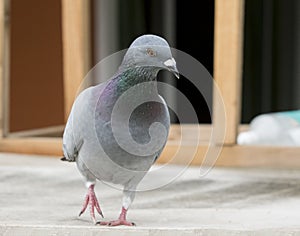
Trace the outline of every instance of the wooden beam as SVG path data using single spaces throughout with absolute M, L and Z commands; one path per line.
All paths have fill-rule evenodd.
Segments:
M 214 166 L 231 167 L 249 167 L 272 168 L 283 168 L 300 169 L 300 157 L 299 159 L 300 147 L 281 147 L 259 146 L 243 146 L 235 145 L 233 146 L 224 146 Z M 191 165 L 200 166 L 204 160 L 206 154 L 208 149 L 208 145 L 200 145 L 196 147 L 192 147 L 187 145 L 181 147 L 173 144 L 173 145 L 167 145 L 158 161 L 158 162 L 162 164 L 166 163 L 179 164 L 186 164 L 186 160 L 185 162 L 184 159 L 194 155 L 191 161 Z M 213 149 L 219 148 L 215 146 L 209 147 Z M 183 154 L 178 154 L 178 149 L 182 150 L 179 152 Z M 194 151 L 196 148 L 196 152 Z
M 64 92 L 65 120 L 67 120 L 70 111 L 77 92 L 84 77 L 90 68 L 91 64 L 90 33 L 90 0 L 62 0 L 62 19 L 63 41 L 63 53 L 64 87 Z
M 10 95 L 9 90 L 10 86 L 9 85 L 9 77 L 10 55 L 10 0 L 1 0 L 1 33 L 1 61 L 1 88 L 1 137 L 6 136 L 9 132 L 9 124 L 10 126 L 9 117 L 10 110 L 9 112 L 10 101 L 9 96 Z
M 213 145 L 209 146 L 209 140 L 211 136 L 211 127 L 206 125 L 202 126 L 194 125 L 182 125 L 182 127 L 172 124 L 169 137 L 167 144 L 157 163 L 164 164 L 166 163 L 184 165 L 193 165 L 200 166 L 206 157 L 208 150 L 214 155 L 209 157 L 210 161 L 204 162 L 213 164 L 216 159 L 215 166 L 232 167 L 251 167 L 274 168 L 287 168 L 300 169 L 300 160 L 299 155 L 300 151 L 300 147 L 296 147 L 256 146 L 240 146 L 236 145 L 223 147 Z M 62 157 L 62 138 L 5 138 L 0 141 L 0 152 L 8 152 L 56 156 Z M 185 140 L 181 140 L 181 136 L 183 132 L 188 135 L 185 136 Z M 220 156 L 213 156 L 219 153 L 220 151 Z M 195 138 L 200 134 L 200 139 Z M 247 127 L 242 127 L 242 129 L 247 129 Z
M 63 133 L 65 126 L 66 125 L 59 125 L 55 126 L 50 126 L 45 128 L 33 129 L 24 131 L 12 132 L 9 133 L 8 138 L 13 138 L 32 137 L 61 137 Z
M 4 4 L 5 4 L 4 0 L 0 0 L 0 102 L 0 134 L 2 138 L 3 124 L 3 99 L 4 95 L 3 93 L 4 85 L 3 87 L 4 73 L 4 37 L 5 39 L 4 32 L 5 25 L 4 16 L 4 8 L 5 8 Z
M 240 122 L 241 91 L 243 42 L 244 8 L 244 0 L 215 0 L 215 12 L 214 57 L 214 79 L 218 86 L 224 101 L 226 113 L 226 121 L 222 120 L 222 116 L 220 106 L 223 104 L 216 103 L 217 99 L 214 99 L 213 107 L 213 124 L 217 132 L 224 123 L 225 121 L 227 130 L 225 137 L 225 144 L 230 145 L 235 144 L 238 131 L 238 126 Z M 214 98 L 216 97 L 216 91 L 214 91 Z
M 259 146 L 240 146 L 236 145 L 234 146 L 224 146 L 214 166 L 231 167 L 248 167 L 271 168 L 283 168 L 300 169 L 300 157 L 299 159 L 300 148 L 275 147 Z M 24 154 L 29 154 L 44 155 L 56 157 L 62 157 L 62 138 L 8 138 L 0 140 L 0 152 L 8 152 Z M 172 164 L 187 165 L 193 165 L 200 166 L 204 159 L 208 149 L 208 145 L 202 144 L 198 146 L 193 146 L 185 144 L 178 145 L 171 143 L 166 146 L 162 154 L 158 160 L 159 165 L 167 163 Z M 217 147 L 215 146 L 211 146 L 214 152 Z M 185 160 L 190 158 L 190 161 Z
M 15 153 L 28 154 L 47 155 L 62 156 L 62 138 L 6 138 L 1 140 L 0 141 L 0 152 L 10 152 Z

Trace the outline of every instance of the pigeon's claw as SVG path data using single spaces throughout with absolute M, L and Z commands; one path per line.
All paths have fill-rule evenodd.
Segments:
M 99 225 L 112 226 L 118 226 L 122 225 L 129 226 L 136 226 L 136 224 L 132 222 L 130 222 L 126 220 L 121 220 L 120 219 L 116 220 L 107 222 L 100 222 L 96 223 Z
M 85 211 L 88 205 L 89 205 L 90 209 L 90 215 L 94 223 L 96 224 L 97 221 L 96 221 L 94 209 L 96 208 L 97 212 L 104 218 L 103 214 L 101 209 L 94 191 L 94 185 L 91 185 L 88 190 L 88 192 L 86 195 L 82 209 L 79 214 L 80 217 Z
M 136 224 L 132 222 L 127 221 L 126 218 L 127 210 L 123 207 L 122 206 L 122 210 L 120 215 L 118 219 L 113 221 L 105 222 L 99 222 L 95 223 L 98 225 L 115 226 L 125 225 L 126 226 L 136 226 Z

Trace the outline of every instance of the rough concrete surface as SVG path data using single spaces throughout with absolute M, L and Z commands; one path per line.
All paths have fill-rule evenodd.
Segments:
M 154 190 L 138 192 L 134 202 L 128 213 L 128 219 L 136 223 L 137 227 L 128 227 L 122 226 L 113 228 L 100 226 L 94 226 L 91 222 L 88 211 L 78 217 L 86 191 L 79 173 L 74 163 L 61 162 L 58 158 L 20 155 L 1 153 L 0 158 L 0 235 L 97 235 L 136 235 L 140 236 L 149 235 L 157 236 L 164 235 L 255 235 L 300 235 L 300 170 L 240 169 L 213 168 L 205 177 L 199 177 L 199 167 L 190 167 L 172 183 Z M 112 220 L 118 216 L 121 206 L 122 192 L 98 181 L 95 190 L 106 220 Z M 163 181 L 167 174 L 177 173 L 179 166 L 169 165 L 150 178 L 145 180 L 147 184 Z M 96 218 L 101 221 L 100 216 Z

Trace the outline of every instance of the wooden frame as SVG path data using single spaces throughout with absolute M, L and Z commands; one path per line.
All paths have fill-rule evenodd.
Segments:
M 62 0 L 62 18 L 63 40 L 63 51 L 64 73 L 64 80 L 65 120 L 67 120 L 75 97 L 82 80 L 90 68 L 91 64 L 90 30 L 90 1 L 86 0 Z
M 4 114 L 3 110 L 4 110 L 3 104 L 4 104 L 3 100 L 4 96 L 5 96 L 3 93 L 5 89 L 4 86 L 4 66 L 5 68 L 4 61 L 4 51 L 5 45 L 4 47 L 5 37 L 4 33 L 5 31 L 4 29 L 5 25 L 5 21 L 4 17 L 5 13 L 5 5 L 3 0 L 1 0 L 0 3 L 0 98 L 2 98 L 3 99 L 0 103 L 0 125 L 1 123 L 0 130 L 0 136 L 3 137 L 3 125 L 2 125 L 4 122 Z
M 227 130 L 226 131 L 225 141 L 216 164 L 220 166 L 251 167 L 277 167 L 300 168 L 299 148 L 271 147 L 245 146 L 240 146 L 236 145 L 236 138 L 239 131 L 242 64 L 243 38 L 243 26 L 244 0 L 215 0 L 215 31 L 214 70 L 215 80 L 223 97 L 226 114 L 226 120 L 221 120 L 218 114 L 220 104 L 213 103 L 213 127 L 217 132 L 220 128 L 220 124 L 226 123 Z M 89 8 L 89 1 L 85 0 L 62 0 L 62 10 L 64 69 L 65 101 L 65 117 L 67 117 L 79 85 L 90 65 L 89 56 L 89 24 L 88 20 Z M 209 146 L 208 139 L 200 139 L 199 143 L 195 144 L 194 135 L 197 131 L 201 135 L 210 136 L 212 126 L 184 125 L 181 128 L 174 124 L 171 128 L 170 137 L 162 155 L 159 160 L 160 163 L 170 162 L 170 158 L 181 148 L 180 158 L 177 158 L 175 163 L 180 164 L 185 157 L 196 154 L 190 164 L 200 165 L 204 158 L 208 148 L 219 149 L 221 144 L 217 143 Z M 61 148 L 62 142 L 61 138 L 2 138 L 0 141 L 0 151 L 7 152 L 27 153 L 34 154 L 54 155 L 61 156 L 62 152 Z M 4 40 L 4 13 L 3 8 L 4 0 L 0 0 L 0 32 L 1 36 L 0 43 Z M 181 129 L 191 133 L 187 140 L 180 142 L 180 136 Z M 3 54 L 3 46 L 0 50 L 0 70 L 2 71 L 5 64 Z M 3 83 L 0 83 L 1 91 L 3 94 Z M 2 113 L 0 118 L 4 119 Z
M 0 13 L 0 35 L 2 35 L 0 41 L 1 45 L 0 52 L 1 82 L 0 87 L 1 92 L 0 93 L 3 102 L 1 102 L 1 114 L 0 118 L 1 122 L 1 136 L 4 137 L 8 133 L 9 119 L 9 108 L 8 104 L 9 94 L 9 85 L 8 81 L 9 75 L 9 55 L 10 39 L 9 34 L 10 36 L 10 30 L 8 18 L 9 10 L 9 0 L 1 0 Z
M 231 145 L 235 144 L 238 131 L 238 127 L 240 120 L 241 81 L 242 77 L 242 70 L 243 34 L 244 4 L 244 0 L 232 0 L 228 1 L 220 0 L 215 0 L 215 9 L 214 60 L 214 78 L 219 88 L 224 102 L 226 114 L 226 121 L 225 119 L 227 130 L 224 142 L 225 145 Z M 219 113 L 223 111 L 218 107 L 224 104 L 216 103 L 216 91 L 214 91 L 213 108 L 213 123 L 216 130 L 222 129 L 220 126 L 224 124 L 224 120 L 220 120 L 223 116 Z
M 2 82 L 3 88 L 2 93 L 3 102 L 1 102 L 3 114 L 3 137 L 37 136 L 41 135 L 48 136 L 54 136 L 55 134 L 62 133 L 64 126 L 64 105 L 62 49 L 61 0 L 41 2 L 31 1 L 27 3 L 21 1 L 5 0 L 0 1 L 3 18 L 1 26 L 3 27 L 3 37 L 1 37 L 3 52 L 3 64 L 4 71 Z M 33 33 L 27 34 L 22 30 L 27 31 L 28 26 Z M 41 7 L 47 8 L 47 11 L 40 11 Z M 41 86 L 38 91 L 34 90 L 37 86 Z M 28 14 L 32 8 L 35 8 L 32 13 Z M 40 23 L 36 24 L 37 19 Z

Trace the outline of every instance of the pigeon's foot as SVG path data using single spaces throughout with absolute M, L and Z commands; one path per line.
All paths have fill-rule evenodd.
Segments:
M 97 212 L 102 216 L 102 218 L 104 217 L 101 209 L 94 191 L 94 185 L 92 185 L 88 188 L 88 192 L 86 195 L 82 210 L 80 211 L 79 216 L 81 216 L 85 211 L 88 205 L 90 206 L 90 214 L 92 219 L 95 225 L 97 223 L 95 216 L 94 208 L 96 208 Z
M 127 221 L 126 218 L 127 211 L 123 206 L 122 209 L 121 213 L 119 217 L 119 219 L 113 221 L 105 222 L 100 222 L 96 223 L 99 225 L 114 226 L 126 225 L 124 226 L 136 226 L 135 223 Z
M 116 220 L 107 222 L 100 222 L 96 223 L 99 225 L 112 226 L 118 226 L 122 225 L 129 226 L 136 226 L 135 223 L 127 221 L 128 220 L 121 220 L 120 219 Z

